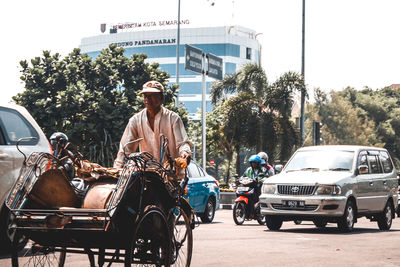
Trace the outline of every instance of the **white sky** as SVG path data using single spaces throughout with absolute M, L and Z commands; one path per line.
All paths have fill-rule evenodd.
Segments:
M 376 89 L 396 83 L 400 83 L 400 0 L 306 0 L 306 19 L 305 72 L 306 82 L 310 90 L 317 87 L 327 91 L 331 89 L 340 90 L 349 85 L 361 90 L 364 86 Z M 79 46 L 81 38 L 100 34 L 100 23 L 116 24 L 118 23 L 169 20 L 177 19 L 178 0 L 109 0 L 71 0 L 67 1 L 53 0 L 19 0 L 15 1 L 1 1 L 0 7 L 1 39 L 1 58 L 0 62 L 1 92 L 0 103 L 10 101 L 12 96 L 24 90 L 19 78 L 20 74 L 19 61 L 42 55 L 42 50 L 48 50 L 66 55 L 74 48 Z M 189 19 L 190 23 L 189 27 L 239 25 L 256 30 L 262 46 L 262 63 L 271 82 L 288 70 L 301 72 L 301 44 L 302 0 L 181 0 L 181 19 Z

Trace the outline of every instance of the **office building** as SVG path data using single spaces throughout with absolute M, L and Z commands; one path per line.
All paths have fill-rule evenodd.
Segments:
M 239 26 L 224 26 L 220 27 L 186 28 L 181 27 L 180 32 L 179 85 L 179 101 L 183 103 L 187 109 L 191 118 L 194 119 L 198 118 L 197 110 L 201 109 L 202 91 L 202 78 L 200 74 L 185 70 L 185 44 L 201 49 L 205 53 L 211 53 L 223 59 L 223 74 L 227 74 L 234 73 L 247 63 L 259 63 L 261 54 L 260 45 L 256 38 L 257 35 L 255 31 Z M 96 36 L 83 38 L 80 46 L 82 53 L 86 53 L 94 58 L 98 56 L 102 49 L 107 48 L 110 44 L 114 44 L 125 49 L 125 56 L 129 57 L 133 54 L 144 53 L 148 56 L 147 62 L 158 62 L 162 70 L 167 71 L 170 75 L 169 83 L 176 83 L 176 68 L 177 58 L 176 54 L 177 36 L 177 29 L 137 30 L 131 25 L 133 29 L 126 32 L 118 28 L 130 28 L 126 25 L 123 27 L 115 27 L 110 30 L 110 33 L 106 33 Z M 216 80 L 206 76 L 206 89 L 207 111 L 211 110 L 212 106 L 209 100 L 210 87 Z

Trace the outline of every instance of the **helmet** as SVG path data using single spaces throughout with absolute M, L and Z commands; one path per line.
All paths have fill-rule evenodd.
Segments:
M 61 132 L 56 132 L 52 134 L 50 138 L 50 143 L 54 151 L 57 147 L 57 144 L 62 147 L 63 147 L 67 144 L 68 140 L 68 136 Z
M 263 160 L 266 162 L 268 162 L 268 156 L 266 152 L 259 152 L 257 155 Z
M 256 155 L 252 155 L 249 159 L 250 164 L 252 162 L 257 162 L 259 164 L 261 163 L 261 159 L 260 156 Z

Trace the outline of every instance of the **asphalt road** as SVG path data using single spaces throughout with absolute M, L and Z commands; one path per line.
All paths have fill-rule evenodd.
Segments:
M 247 221 L 241 226 L 236 226 L 232 220 L 232 210 L 218 210 L 213 223 L 209 224 L 199 224 L 194 231 L 194 248 L 191 266 L 322 266 L 400 266 L 400 218 L 395 218 L 391 231 L 380 231 L 376 223 L 363 218 L 359 219 L 352 233 L 342 233 L 338 231 L 335 224 L 328 224 L 325 229 L 318 229 L 309 221 L 296 226 L 293 222 L 284 222 L 280 231 L 269 231 L 266 226 L 261 226 L 255 221 Z M 89 266 L 86 255 L 67 254 L 65 266 L 84 267 Z M 4 254 L 0 259 L 0 266 L 10 266 L 10 257 Z M 121 266 L 114 263 L 112 266 Z

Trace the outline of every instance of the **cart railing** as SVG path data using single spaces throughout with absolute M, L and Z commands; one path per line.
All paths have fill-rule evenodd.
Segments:
M 10 210 L 21 209 L 24 205 L 28 195 L 32 189 L 39 176 L 47 170 L 51 168 L 51 164 L 53 164 L 56 160 L 51 154 L 39 152 L 32 152 L 21 169 L 18 178 L 14 184 L 6 201 L 6 204 Z
M 58 163 L 56 158 L 49 154 L 45 153 L 32 153 L 28 158 L 24 166 L 21 170 L 20 175 L 13 187 L 7 199 L 6 203 L 15 219 L 15 223 L 11 226 L 15 229 L 29 229 L 33 230 L 50 229 L 81 230 L 79 229 L 106 231 L 109 229 L 112 218 L 119 205 L 127 191 L 135 180 L 145 172 L 154 172 L 159 175 L 152 176 L 152 179 L 160 178 L 159 182 L 164 184 L 170 197 L 177 199 L 183 192 L 182 188 L 178 182 L 173 179 L 173 175 L 169 169 L 165 168 L 157 161 L 153 157 L 150 153 L 144 152 L 130 154 L 111 194 L 110 200 L 105 209 L 84 209 L 80 207 L 56 207 L 49 209 L 38 209 L 25 206 L 29 198 L 29 195 L 40 176 L 50 169 L 56 168 Z M 128 211 L 133 216 L 137 216 L 142 211 Z M 71 188 L 75 188 L 71 183 Z

